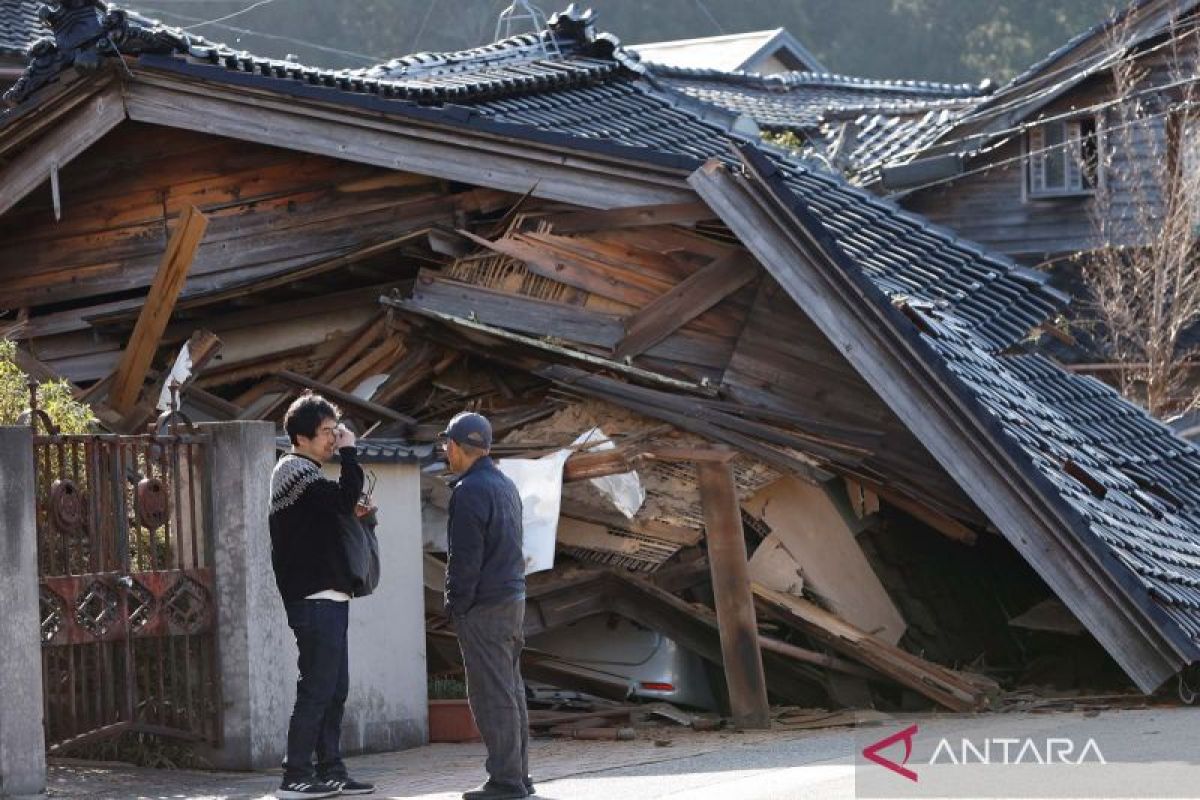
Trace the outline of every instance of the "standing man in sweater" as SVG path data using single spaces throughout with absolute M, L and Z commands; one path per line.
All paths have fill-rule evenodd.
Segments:
M 524 640 L 525 589 L 521 501 L 515 484 L 496 467 L 489 455 L 493 432 L 486 417 L 467 412 L 455 416 L 439 436 L 452 472 L 458 476 L 448 506 L 448 555 L 445 606 L 455 623 L 466 673 L 469 703 L 487 750 L 486 770 L 489 777 L 483 785 L 462 795 L 465 800 L 501 800 L 526 797 L 535 792 L 528 770 L 528 716 L 519 662 Z
M 337 515 L 354 515 L 365 479 L 358 461 L 354 434 L 338 422 L 339 410 L 319 395 L 306 394 L 290 405 L 283 423 L 293 448 L 276 463 L 271 482 L 270 530 L 274 573 L 297 644 L 299 675 L 294 708 L 289 724 L 283 782 L 276 796 L 282 800 L 331 797 L 340 794 L 369 794 L 375 787 L 349 778 L 340 751 L 341 724 L 349 683 L 347 630 L 351 583 Z M 341 476 L 337 483 L 323 476 L 321 466 L 337 452 L 341 460 Z

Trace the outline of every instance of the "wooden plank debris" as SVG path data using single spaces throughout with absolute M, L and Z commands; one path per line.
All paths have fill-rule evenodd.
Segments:
M 188 270 L 208 226 L 208 218 L 193 206 L 189 206 L 180 217 L 163 255 L 161 264 L 133 332 L 124 350 L 109 396 L 109 404 L 117 413 L 125 414 L 129 412 L 140 394 L 145 376 L 187 277 Z
M 903 685 L 954 711 L 963 712 L 977 711 L 985 707 L 988 701 L 985 693 L 960 675 L 902 650 L 849 624 L 835 615 L 807 601 L 754 584 L 752 589 L 760 607 L 767 615 L 797 627 L 835 650 L 860 662 Z
M 624 323 L 625 335 L 614 347 L 614 355 L 619 358 L 632 357 L 641 354 L 758 277 L 758 266 L 747 252 L 738 250 L 704 267 L 626 319 Z
M 765 521 L 785 549 L 804 571 L 808 587 L 825 601 L 839 617 L 893 645 L 899 642 L 908 626 L 868 561 L 843 513 L 824 486 L 813 486 L 791 478 L 785 478 L 759 491 L 742 505 L 749 513 Z

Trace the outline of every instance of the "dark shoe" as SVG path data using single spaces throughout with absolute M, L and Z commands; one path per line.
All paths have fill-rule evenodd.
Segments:
M 530 796 L 524 785 L 518 786 L 511 786 L 489 780 L 478 788 L 465 792 L 462 796 L 463 800 L 517 800 Z
M 375 786 L 369 783 L 358 781 L 348 777 L 330 779 L 328 782 L 338 787 L 340 794 L 345 795 L 364 795 L 373 793 L 375 790 Z
M 334 797 L 339 794 L 339 789 L 333 782 L 311 779 L 302 779 L 284 780 L 280 787 L 275 793 L 275 797 L 279 800 L 307 800 L 315 798 L 323 798 Z
M 526 776 L 523 781 L 524 787 L 528 795 L 532 796 L 536 794 L 535 786 L 532 780 L 529 776 Z

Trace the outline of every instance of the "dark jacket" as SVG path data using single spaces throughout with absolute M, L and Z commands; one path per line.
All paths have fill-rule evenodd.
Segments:
M 522 504 L 515 484 L 497 468 L 490 457 L 485 456 L 478 459 L 454 484 L 448 508 L 448 560 L 446 584 L 446 609 L 453 616 L 461 616 L 475 606 L 493 605 L 523 598 L 525 594 L 525 565 L 522 550 Z
M 337 518 L 337 514 L 352 514 L 363 487 L 364 477 L 354 446 L 340 449 L 341 474 L 338 482 L 325 478 L 317 461 L 289 452 L 278 461 L 272 474 L 270 524 L 272 563 L 278 588 L 285 602 L 302 599 L 314 593 L 331 589 L 352 594 L 352 583 L 344 549 L 341 544 L 341 530 Z

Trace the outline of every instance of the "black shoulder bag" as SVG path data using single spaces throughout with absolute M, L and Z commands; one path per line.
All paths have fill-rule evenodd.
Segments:
M 380 574 L 380 562 L 378 542 L 373 518 L 369 521 L 361 520 L 352 514 L 339 514 L 338 518 L 341 529 L 341 538 L 351 580 L 351 595 L 356 598 L 370 595 L 378 586 Z

